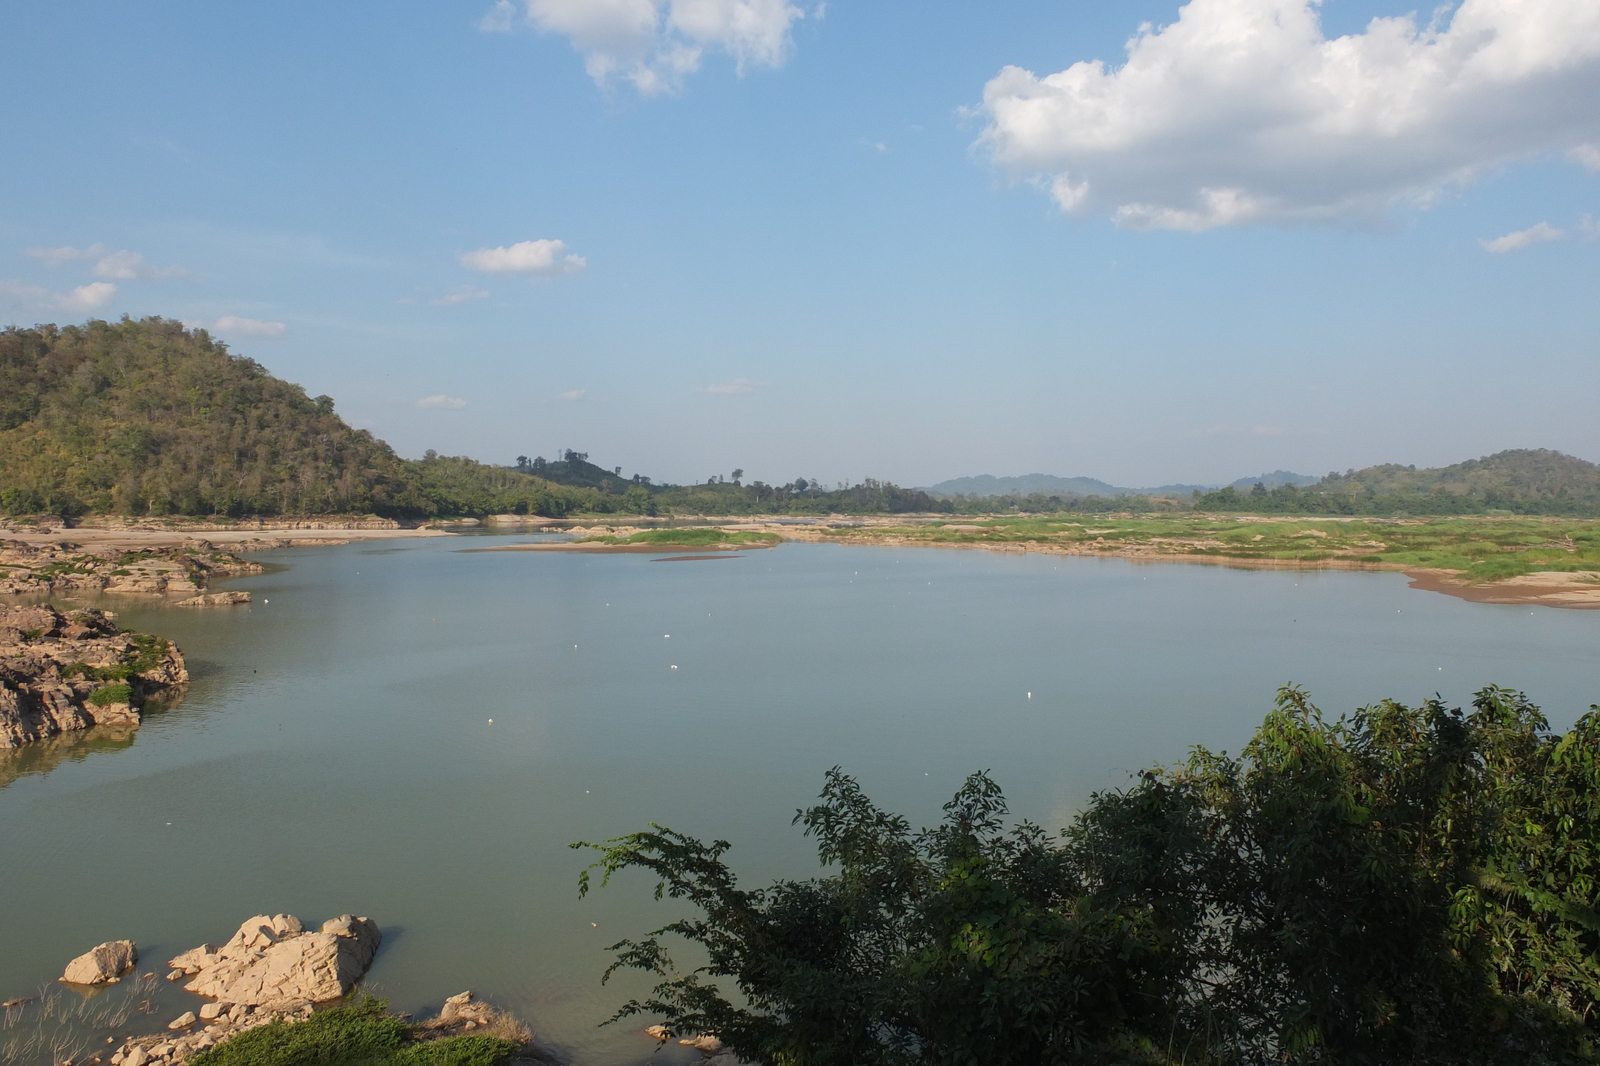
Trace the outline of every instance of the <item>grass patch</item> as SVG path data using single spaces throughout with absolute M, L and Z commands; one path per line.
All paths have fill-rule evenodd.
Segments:
M 578 543 L 600 543 L 618 545 L 648 545 L 693 548 L 733 544 L 776 544 L 782 540 L 776 534 L 746 531 L 729 531 L 711 527 L 693 527 L 677 529 L 658 529 L 643 531 L 627 536 L 599 535 L 582 538 Z
M 98 706 L 104 706 L 123 703 L 131 703 L 133 695 L 132 687 L 125 683 L 114 683 L 102 687 L 89 694 L 88 701 Z
M 276 1021 L 244 1032 L 188 1060 L 191 1066 L 504 1066 L 518 1049 L 516 1043 L 487 1036 L 470 1035 L 449 1037 L 433 1041 L 419 1040 L 413 1027 L 387 1013 L 385 1000 L 371 999 L 315 1013 L 303 1022 Z

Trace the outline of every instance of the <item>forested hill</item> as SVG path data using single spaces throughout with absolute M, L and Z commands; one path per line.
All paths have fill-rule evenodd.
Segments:
M 1600 465 L 1548 449 L 1515 449 L 1441 468 L 1424 468 L 1386 464 L 1329 475 L 1316 484 L 1303 488 L 1291 485 L 1240 492 L 1232 488 L 1196 495 L 1195 506 L 1203 510 L 1365 514 L 1469 514 L 1500 510 L 1521 514 L 1600 515 Z
M 153 318 L 0 331 L 0 513 L 244 515 L 367 513 L 403 517 L 512 511 L 558 513 L 585 508 L 593 494 L 561 487 L 531 476 L 464 460 L 405 461 L 367 431 L 352 429 L 336 414 L 331 397 L 308 397 L 302 387 L 274 377 L 252 359 L 235 356 L 201 330 L 188 331 L 178 321 Z
M 423 460 L 403 460 L 383 441 L 344 423 L 329 396 L 308 397 L 302 387 L 274 377 L 255 361 L 231 354 L 223 344 L 174 320 L 148 319 L 0 330 L 0 514 L 279 515 L 370 513 L 397 518 L 470 517 L 509 513 L 560 517 L 577 513 L 666 514 L 878 513 L 937 509 L 927 494 L 874 481 L 830 491 L 806 480 L 780 486 L 716 479 L 704 486 L 663 486 L 590 464 L 585 453 L 567 452 L 555 461 L 521 459 L 515 468 L 428 453 Z

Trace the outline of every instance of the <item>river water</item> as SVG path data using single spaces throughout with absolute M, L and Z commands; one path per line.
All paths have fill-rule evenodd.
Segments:
M 227 584 L 253 592 L 252 606 L 196 612 L 109 601 L 124 625 L 169 636 L 184 649 L 196 681 L 180 707 L 150 715 L 132 739 L 83 738 L 10 756 L 0 769 L 0 1000 L 36 990 L 74 956 L 107 939 L 136 939 L 148 970 L 194 944 L 220 942 L 251 914 L 288 912 L 314 923 L 346 911 L 374 917 L 386 934 L 368 986 L 413 1012 L 469 987 L 515 1010 L 571 1061 L 591 1066 L 689 1060 L 624 1026 L 597 1027 L 641 982 L 598 983 L 611 942 L 670 920 L 644 878 L 625 878 L 580 902 L 575 889 L 585 858 L 566 846 L 660 824 L 733 843 L 732 862 L 753 883 L 816 872 L 814 853 L 789 822 L 836 764 L 855 774 L 878 803 L 927 824 L 969 771 L 990 769 L 1019 816 L 1060 827 L 1094 790 L 1122 785 L 1141 766 L 1179 760 L 1194 743 L 1238 751 L 1286 681 L 1301 683 L 1331 713 L 1392 696 L 1412 703 L 1437 692 L 1458 703 L 1489 682 L 1526 690 L 1559 729 L 1600 699 L 1600 612 L 1476 604 L 1410 589 L 1400 574 L 1260 571 L 949 550 L 795 544 L 705 561 L 662 562 L 651 556 L 463 551 L 522 540 L 460 537 L 287 550 L 261 556 L 275 571 Z M 155 1006 L 164 1019 L 198 1002 L 170 986 Z

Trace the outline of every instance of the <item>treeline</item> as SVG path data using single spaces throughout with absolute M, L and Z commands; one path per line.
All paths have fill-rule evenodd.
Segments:
M 727 842 L 708 843 L 658 826 L 594 846 L 603 877 L 634 868 L 697 912 L 639 939 L 617 943 L 617 964 L 653 975 L 654 992 L 617 1012 L 660 1016 L 675 1034 L 713 1032 L 741 1059 L 758 1064 L 847 1063 L 857 1066 L 1158 1066 L 1238 1066 L 1424 1063 L 1445 1066 L 1596 1063 L 1600 1029 L 1600 707 L 1560 735 L 1522 695 L 1491 687 L 1479 693 L 1467 714 L 1433 700 L 1415 708 L 1388 701 L 1332 722 L 1290 687 L 1238 759 L 1198 749 L 1183 765 L 1144 771 L 1128 790 L 1097 794 L 1059 837 L 1010 819 L 999 789 L 982 773 L 967 780 L 938 827 L 914 832 L 905 819 L 874 806 L 851 778 L 833 770 L 819 804 L 797 816 L 829 874 L 746 889 L 726 862 Z M 685 937 L 705 964 L 694 970 L 673 965 L 668 937 Z
M 1188 505 L 1194 510 L 1228 512 L 1385 516 L 1404 515 L 1430 516 L 1479 515 L 1501 512 L 1510 514 L 1582 517 L 1600 516 L 1600 500 L 1576 496 L 1564 488 L 1549 492 L 1522 494 L 1490 488 L 1479 493 L 1454 492 L 1438 487 L 1423 491 L 1374 491 L 1356 483 L 1343 485 L 1326 481 L 1303 489 L 1290 483 L 1267 490 L 1261 483 L 1244 493 L 1230 486 L 1213 492 L 1195 494 Z

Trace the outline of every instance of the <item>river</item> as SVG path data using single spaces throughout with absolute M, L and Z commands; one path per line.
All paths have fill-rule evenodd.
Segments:
M 81 740 L 8 757 L 0 808 L 0 1000 L 34 991 L 73 957 L 105 939 L 136 939 L 148 970 L 196 943 L 220 943 L 250 914 L 289 912 L 312 923 L 346 911 L 374 917 L 386 938 L 367 983 L 400 1010 L 420 1011 L 467 987 L 517 1011 L 549 1043 L 582 1066 L 622 1066 L 651 1060 L 654 1044 L 631 1026 L 597 1027 L 640 982 L 598 983 L 612 942 L 669 920 L 644 878 L 626 878 L 580 901 L 575 888 L 585 858 L 566 846 L 660 824 L 733 843 L 732 862 L 753 883 L 816 872 L 814 852 L 789 822 L 839 764 L 881 804 L 926 824 L 971 770 L 990 769 L 1019 816 L 1060 827 L 1094 790 L 1121 786 L 1143 765 L 1179 760 L 1194 743 L 1238 751 L 1286 681 L 1303 684 L 1330 714 L 1392 696 L 1412 703 L 1437 692 L 1458 704 L 1489 682 L 1526 690 L 1559 729 L 1600 699 L 1600 612 L 1478 604 L 1410 589 L 1398 573 L 1266 571 L 948 550 L 794 544 L 703 561 L 659 562 L 653 556 L 463 551 L 510 540 L 462 537 L 285 550 L 259 556 L 273 572 L 227 583 L 254 594 L 250 607 L 189 611 L 109 600 L 124 625 L 169 636 L 186 652 L 195 683 L 179 707 L 150 715 L 131 741 Z M 160 992 L 163 1019 L 197 1003 L 172 986 Z M 654 1061 L 689 1061 L 671 1048 Z

